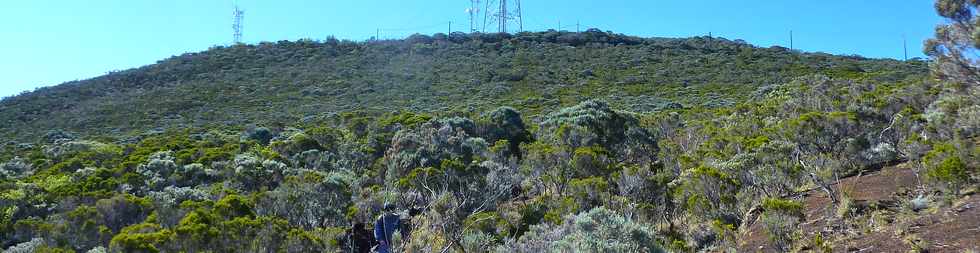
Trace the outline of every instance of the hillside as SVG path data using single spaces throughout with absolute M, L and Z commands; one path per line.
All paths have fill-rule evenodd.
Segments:
M 403 40 L 356 42 L 329 39 L 322 41 L 287 41 L 213 48 L 207 51 L 176 56 L 145 67 L 110 73 L 93 79 L 70 82 L 3 99 L 0 103 L 0 138 L 32 142 L 45 133 L 39 129 L 58 129 L 89 136 L 132 136 L 154 129 L 212 126 L 240 128 L 250 124 L 265 125 L 282 124 L 327 117 L 339 112 L 361 111 L 378 112 L 398 111 L 475 113 L 504 105 L 515 107 L 534 117 L 593 98 L 607 98 L 613 107 L 638 112 L 681 108 L 730 106 L 750 99 L 761 87 L 784 83 L 795 77 L 816 73 L 851 79 L 893 82 L 926 73 L 926 62 L 864 59 L 860 57 L 796 52 L 780 47 L 762 48 L 722 38 L 697 37 L 681 39 L 636 37 L 591 30 L 583 33 L 553 32 L 525 33 L 516 35 L 488 34 L 416 35 Z
M 902 61 L 798 52 L 779 47 L 763 48 L 720 38 L 639 38 L 591 30 L 584 33 L 558 33 L 418 35 L 403 40 L 356 42 L 329 40 L 237 45 L 174 57 L 152 65 L 34 91 L 0 100 L 0 249 L 6 252 L 362 252 L 383 240 L 395 252 L 787 252 L 980 250 L 975 241 L 980 183 L 980 77 L 978 67 L 954 58 L 932 51 L 930 61 Z M 376 239 L 370 228 L 383 223 Z

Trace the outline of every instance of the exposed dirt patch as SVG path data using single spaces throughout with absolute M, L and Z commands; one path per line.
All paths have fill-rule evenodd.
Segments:
M 912 241 L 919 245 L 927 252 L 964 252 L 968 250 L 980 251 L 980 197 L 974 196 L 967 196 L 960 200 L 953 206 L 941 209 L 934 213 L 923 214 L 913 219 L 907 228 L 900 230 L 896 227 L 875 232 L 862 237 L 851 238 L 848 242 L 851 248 L 866 249 L 872 252 L 891 252 L 906 251 L 912 248 Z
M 822 191 L 816 190 L 808 192 L 804 202 L 805 210 L 805 220 L 801 226 L 804 234 L 803 240 L 812 241 L 815 236 L 820 235 L 833 246 L 835 252 L 906 252 L 916 245 L 929 252 L 961 252 L 968 249 L 980 250 L 980 197 L 974 196 L 965 197 L 949 207 L 916 213 L 908 210 L 901 205 L 913 197 L 913 192 L 919 184 L 914 171 L 903 166 L 887 167 L 871 174 L 850 177 L 842 180 L 840 188 L 852 201 L 850 205 L 856 214 L 850 214 L 841 219 L 836 209 L 832 208 L 830 199 Z M 763 225 L 757 219 L 741 235 L 738 250 L 742 252 L 778 252 L 769 242 Z

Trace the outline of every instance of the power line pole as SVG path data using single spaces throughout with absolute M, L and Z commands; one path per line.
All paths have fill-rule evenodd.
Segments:
M 234 18 L 233 23 L 233 40 L 235 44 L 240 44 L 242 40 L 243 28 L 243 22 L 244 10 L 241 10 L 236 4 L 233 14 Z
M 376 39 L 376 41 L 380 41 L 380 29 L 379 27 L 376 31 L 375 41 Z
M 448 27 L 449 27 L 447 35 L 451 35 L 452 33 L 452 21 L 447 22 L 449 23 Z
M 580 33 L 580 23 L 577 19 L 576 26 L 576 33 Z

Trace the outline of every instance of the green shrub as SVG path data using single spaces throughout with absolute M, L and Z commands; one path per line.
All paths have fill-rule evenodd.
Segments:
M 575 215 L 570 215 L 559 225 L 544 224 L 533 226 L 530 231 L 515 241 L 508 242 L 495 250 L 499 252 L 663 252 L 657 241 L 657 237 L 652 228 L 641 223 L 635 222 L 613 211 L 601 207 Z
M 952 143 L 945 143 L 934 146 L 933 150 L 926 154 L 923 158 L 923 164 L 925 165 L 927 178 L 931 179 L 937 182 L 944 184 L 946 188 L 956 194 L 958 194 L 962 186 L 970 180 L 970 176 L 968 172 L 967 164 L 958 156 L 958 152 Z
M 763 202 L 762 207 L 764 210 L 761 219 L 768 235 L 769 240 L 781 251 L 789 251 L 794 241 L 800 237 L 800 233 L 798 227 L 803 218 L 803 206 L 802 202 L 773 198 L 766 198 Z

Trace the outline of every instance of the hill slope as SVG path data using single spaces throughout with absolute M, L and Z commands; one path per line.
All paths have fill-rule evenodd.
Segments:
M 354 110 L 379 111 L 406 110 L 426 112 L 458 111 L 463 112 L 481 111 L 501 105 L 512 105 L 530 115 L 537 115 L 592 98 L 608 98 L 614 107 L 640 112 L 685 106 L 726 106 L 745 100 L 761 86 L 783 83 L 794 77 L 814 73 L 837 77 L 891 81 L 924 74 L 927 68 L 923 61 L 905 62 L 813 53 L 801 53 L 778 47 L 762 48 L 721 38 L 698 37 L 682 39 L 639 38 L 592 30 L 583 33 L 547 32 L 514 35 L 488 34 L 416 35 L 403 40 L 354 42 L 330 39 L 320 42 L 304 40 L 213 48 L 207 51 L 176 56 L 148 66 L 108 74 L 100 77 L 44 88 L 0 101 L 0 139 L 31 140 L 45 133 L 39 129 L 61 129 L 85 135 L 129 135 L 150 129 L 172 127 L 285 123 Z

